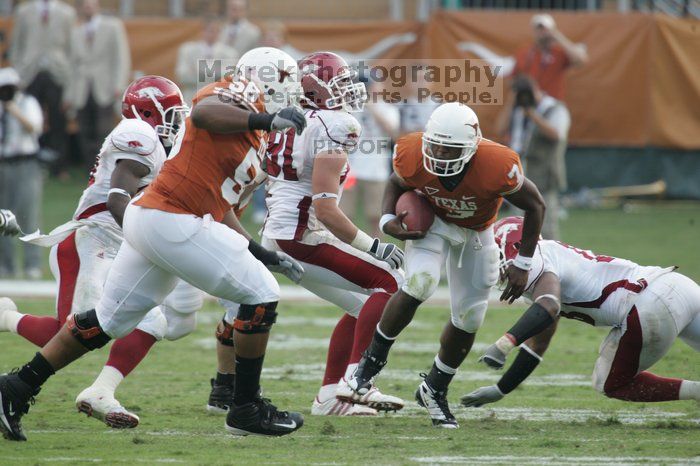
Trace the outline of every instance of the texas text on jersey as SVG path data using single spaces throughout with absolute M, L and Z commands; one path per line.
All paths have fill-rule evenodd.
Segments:
M 482 139 L 474 156 L 462 172 L 449 178 L 440 177 L 428 172 L 424 167 L 422 149 L 422 132 L 415 132 L 400 138 L 395 146 L 394 167 L 396 174 L 402 178 L 407 185 L 422 192 L 430 201 L 437 215 L 446 222 L 474 230 L 482 231 L 495 222 L 499 208 L 504 196 L 517 192 L 524 182 L 524 176 L 518 155 L 507 147 L 486 139 Z
M 188 117 L 184 130 L 179 134 L 168 160 L 157 179 L 135 203 L 140 206 L 175 213 L 190 213 L 200 217 L 211 214 L 215 221 L 221 221 L 232 205 L 238 204 L 244 191 L 239 183 L 233 180 L 245 172 L 252 181 L 258 176 L 254 163 L 265 151 L 267 138 L 266 133 L 259 131 L 240 132 L 231 134 L 215 134 L 195 127 Z M 264 112 L 262 93 L 254 92 L 255 88 L 242 79 L 227 76 L 223 80 L 210 84 L 199 91 L 193 100 L 193 105 L 210 96 L 215 96 L 238 104 L 247 110 L 258 112 Z
M 270 145 L 265 162 L 265 168 L 270 178 L 269 195 L 266 201 L 269 212 L 265 225 L 265 236 L 274 239 L 301 240 L 305 231 L 324 228 L 317 219 L 312 204 L 312 171 L 316 154 L 324 150 L 341 148 L 347 151 L 355 147 L 361 133 L 361 126 L 355 117 L 346 111 L 323 110 L 309 110 L 304 113 L 309 124 L 301 136 L 297 136 L 294 131 L 278 132 L 270 134 Z M 347 164 L 340 178 L 341 189 L 340 196 L 342 192 L 342 186 L 348 171 Z

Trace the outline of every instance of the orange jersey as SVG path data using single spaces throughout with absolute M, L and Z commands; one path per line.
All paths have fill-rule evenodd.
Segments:
M 486 139 L 482 139 L 475 154 L 466 167 L 462 180 L 451 190 L 444 186 L 439 177 L 430 173 L 424 168 L 422 150 L 422 131 L 406 135 L 397 141 L 393 163 L 395 171 L 408 185 L 424 194 L 431 203 L 437 216 L 446 222 L 462 227 L 480 231 L 485 229 L 495 222 L 504 196 L 515 192 L 521 188 L 524 178 L 519 157 L 515 152 L 504 146 Z
M 195 127 L 188 116 L 185 123 L 185 129 L 179 135 L 168 159 L 154 182 L 148 187 L 143 196 L 135 201 L 135 205 L 176 213 L 186 213 L 202 217 L 209 214 L 219 223 L 233 205 L 238 205 L 241 192 L 241 174 L 250 179 L 256 179 L 256 167 L 251 161 L 260 159 L 266 147 L 267 134 L 262 131 L 251 131 L 228 134 L 217 134 Z M 193 100 L 193 106 L 205 98 L 215 95 L 224 101 L 231 102 L 233 98 L 246 110 L 264 112 L 264 103 L 258 91 L 250 92 L 252 84 L 227 77 L 201 89 Z

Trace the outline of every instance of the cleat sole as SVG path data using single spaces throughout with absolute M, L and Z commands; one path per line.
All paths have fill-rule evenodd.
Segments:
M 139 423 L 139 419 L 137 417 L 123 413 L 110 413 L 103 417 L 94 411 L 91 405 L 87 401 L 82 401 L 76 405 L 79 412 L 86 414 L 89 417 L 93 417 L 100 420 L 112 429 L 129 429 L 137 427 Z

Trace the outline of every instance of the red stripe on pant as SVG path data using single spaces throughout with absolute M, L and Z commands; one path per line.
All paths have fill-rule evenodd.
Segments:
M 76 234 L 75 232 L 59 243 L 57 250 L 57 259 L 60 275 L 56 309 L 57 317 L 25 315 L 18 323 L 17 333 L 37 346 L 42 347 L 56 335 L 65 322 L 71 312 L 77 280 L 80 268 L 80 261 L 75 240 Z
M 678 400 L 682 379 L 666 378 L 660 377 L 645 371 L 638 373 L 640 355 L 644 344 L 642 330 L 637 309 L 633 307 L 627 318 L 627 329 L 619 342 L 618 349 L 612 362 L 610 371 L 604 385 L 604 391 L 606 396 L 626 401 L 641 402 L 652 402 Z
M 317 245 L 308 245 L 292 240 L 276 240 L 281 249 L 295 259 L 330 270 L 347 280 L 363 288 L 370 289 L 382 289 L 390 294 L 398 291 L 398 283 L 392 274 L 377 266 L 365 261 L 359 257 L 344 251 L 330 244 L 324 243 Z

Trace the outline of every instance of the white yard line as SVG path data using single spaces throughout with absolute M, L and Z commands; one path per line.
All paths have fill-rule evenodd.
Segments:
M 413 457 L 408 459 L 414 462 L 429 464 L 502 464 L 535 465 L 547 464 L 548 466 L 567 465 L 619 465 L 658 464 L 662 463 L 679 465 L 698 464 L 700 457 L 690 458 L 666 457 L 635 457 L 627 456 L 623 457 L 605 456 L 483 456 L 435 456 L 433 457 Z

